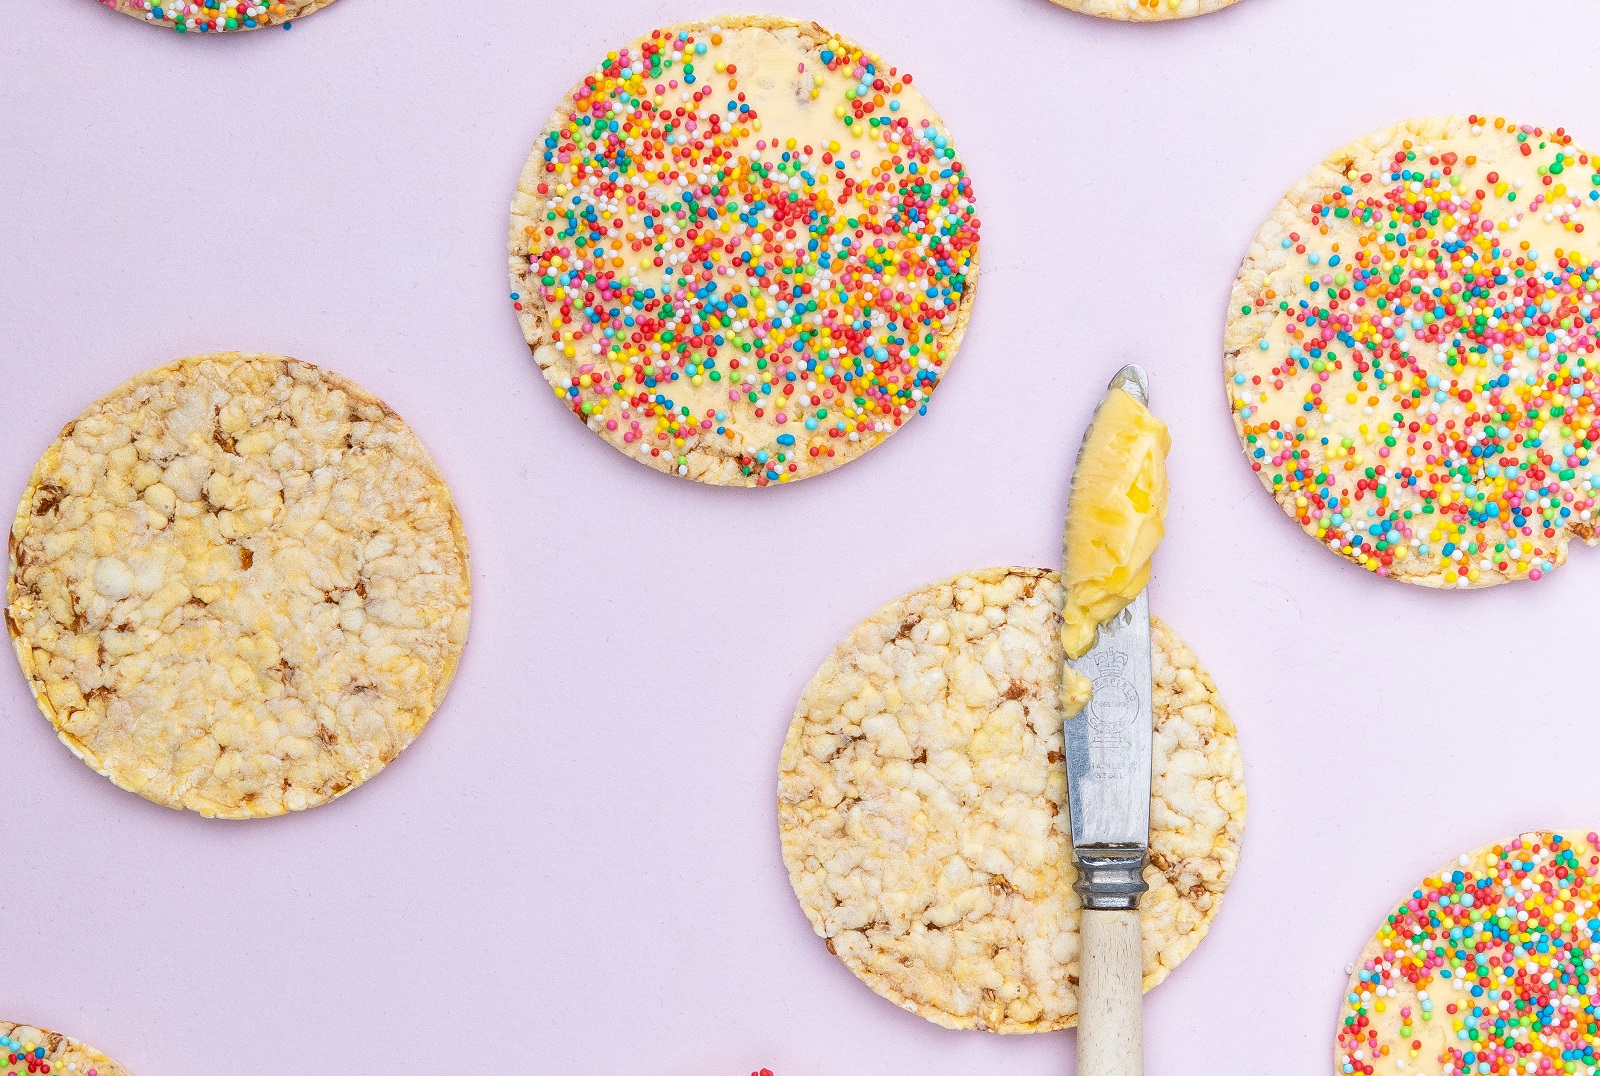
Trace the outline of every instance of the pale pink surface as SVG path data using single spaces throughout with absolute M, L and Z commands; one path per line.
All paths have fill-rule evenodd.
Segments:
M 1585 0 L 1531 6 L 1484 0 L 1256 0 L 1180 25 L 1126 27 L 1029 0 L 796 0 L 782 10 L 836 27 L 908 69 L 945 118 L 974 177 L 984 225 L 982 289 L 965 346 L 926 418 L 844 470 L 779 491 L 712 490 L 650 472 L 603 444 L 555 402 L 526 352 L 506 297 L 504 237 L 512 184 L 547 112 L 604 52 L 656 24 L 713 13 L 718 4 L 344 0 L 294 27 L 200 42 L 141 27 L 86 0 L 5 0 L 0 6 L 0 486 L 7 516 L 39 451 L 86 402 L 130 374 L 188 353 L 231 348 L 277 351 L 331 366 L 380 394 L 415 425 L 452 484 L 472 542 L 477 607 L 460 676 L 430 730 L 388 772 L 340 802 L 285 820 L 227 825 L 153 806 L 99 779 L 57 743 L 9 656 L 0 661 L 0 833 L 9 868 L 0 895 L 0 1018 L 38 1021 L 88 1039 L 144 1076 L 437 1074 L 457 1050 L 484 1072 L 738 1076 L 765 1064 L 782 1076 L 1055 1076 L 1071 1070 L 1072 1033 L 1016 1038 L 943 1031 L 870 994 L 813 936 L 788 888 L 775 833 L 775 761 L 800 687 L 852 624 L 901 592 L 966 568 L 1055 562 L 1071 454 L 1104 381 L 1123 361 L 1144 361 L 1173 436 L 1171 516 L 1153 602 L 1210 667 L 1241 729 L 1251 806 L 1241 869 L 1208 941 L 1147 1001 L 1149 1071 L 1192 1076 L 1326 1072 L 1345 967 L 1398 896 L 1452 854 L 1534 826 L 1600 827 L 1594 621 L 1600 566 L 1584 549 L 1548 580 L 1460 596 L 1383 583 L 1319 550 L 1280 513 L 1241 461 L 1219 382 L 1220 336 L 1231 280 L 1254 230 L 1285 188 L 1349 137 L 1411 115 L 1492 109 L 1600 144 L 1600 100 L 1578 91 L 1600 56 L 1600 8 Z

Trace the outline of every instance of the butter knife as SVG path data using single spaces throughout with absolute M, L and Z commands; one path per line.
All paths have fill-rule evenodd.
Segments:
M 1142 1076 L 1142 944 L 1138 906 L 1147 885 L 1141 876 L 1148 857 L 1153 735 L 1151 644 L 1147 591 L 1141 591 L 1134 601 L 1099 629 L 1095 645 L 1081 658 L 1066 664 L 1092 683 L 1093 697 L 1079 714 L 1064 723 L 1071 828 L 1077 877 L 1074 888 L 1081 898 L 1077 1052 L 1077 1076 Z M 1109 386 L 1123 389 L 1142 403 L 1148 403 L 1148 382 L 1143 368 L 1132 364 L 1120 370 Z

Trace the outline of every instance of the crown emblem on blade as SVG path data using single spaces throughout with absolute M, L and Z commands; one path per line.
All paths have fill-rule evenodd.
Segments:
M 1105 652 L 1095 655 L 1095 662 L 1097 671 L 1104 676 L 1119 676 L 1127 664 L 1127 655 L 1116 652 Z

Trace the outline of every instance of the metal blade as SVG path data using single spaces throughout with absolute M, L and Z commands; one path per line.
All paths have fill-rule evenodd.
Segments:
M 1149 399 L 1148 375 L 1141 365 L 1129 364 L 1120 369 L 1108 385 L 1108 389 L 1120 388 L 1127 392 L 1141 403 L 1148 405 Z
M 1145 590 L 1116 617 L 1101 626 L 1096 644 L 1083 658 L 1067 663 L 1092 683 L 1093 697 L 1080 713 L 1064 723 L 1065 750 L 1073 846 L 1113 846 L 1148 847 L 1152 770 L 1152 670 L 1148 598 Z
M 1147 591 L 1143 591 L 1119 615 L 1100 627 L 1095 644 L 1083 658 L 1067 663 L 1092 683 L 1092 699 L 1078 715 L 1063 723 L 1072 831 L 1075 850 L 1096 846 L 1144 850 L 1148 847 L 1153 735 L 1150 625 Z M 1141 403 L 1149 404 L 1149 384 L 1146 372 L 1138 365 L 1127 365 L 1116 373 L 1107 388 L 1126 391 Z M 1138 882 L 1136 870 L 1129 884 Z

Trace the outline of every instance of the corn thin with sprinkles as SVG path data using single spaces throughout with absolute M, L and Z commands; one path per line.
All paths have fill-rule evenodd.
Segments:
M 126 1070 L 93 1048 L 58 1033 L 26 1025 L 0 1021 L 0 1076 L 130 1076 Z
M 1565 132 L 1474 115 L 1415 120 L 1383 130 L 1343 148 L 1292 190 L 1261 229 L 1235 284 L 1225 344 L 1225 374 L 1235 422 L 1249 464 L 1286 512 L 1325 547 L 1379 575 L 1430 586 L 1465 588 L 1544 576 L 1564 561 L 1571 536 L 1593 542 L 1600 412 L 1596 404 L 1597 216 L 1600 212 L 1600 168 Z
M 1362 1076 L 1591 1076 L 1600 1071 L 1600 1028 L 1596 1016 L 1600 993 L 1595 964 L 1600 952 L 1600 833 L 1576 839 L 1552 832 L 1534 832 L 1467 854 L 1428 878 L 1396 906 L 1353 968 L 1337 1031 L 1334 1072 Z
M 332 0 L 182 0 L 97 0 L 105 7 L 180 33 L 208 34 L 249 30 L 277 26 L 287 29 L 293 20 L 331 4 Z
M 751 15 L 661 29 L 607 56 L 558 110 L 524 170 L 513 207 L 510 237 L 511 297 L 531 350 L 559 399 L 612 446 L 659 470 L 714 484 L 764 486 L 804 478 L 853 459 L 923 413 L 962 336 L 974 294 L 979 230 L 970 181 L 940 121 L 906 74 L 817 25 Z

